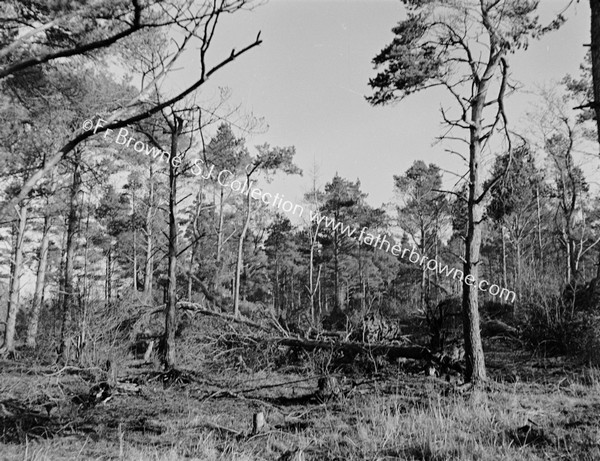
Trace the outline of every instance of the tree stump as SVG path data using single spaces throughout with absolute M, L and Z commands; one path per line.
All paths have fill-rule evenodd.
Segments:
M 144 354 L 144 362 L 146 363 L 150 362 L 151 355 L 153 351 L 154 345 L 154 340 L 149 339 L 148 341 L 146 350 Z
M 318 387 L 317 396 L 322 399 L 327 399 L 339 396 L 341 392 L 341 390 L 338 379 L 333 376 L 324 376 L 319 378 L 318 383 Z
M 258 412 L 253 415 L 253 425 L 252 434 L 255 435 L 266 430 L 267 425 L 266 424 L 265 417 L 263 412 Z

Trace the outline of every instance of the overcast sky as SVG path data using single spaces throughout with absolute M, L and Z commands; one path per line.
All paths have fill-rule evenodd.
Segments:
M 394 37 L 390 29 L 404 16 L 400 0 L 273 0 L 251 11 L 245 11 L 223 18 L 211 54 L 214 61 L 253 41 L 259 30 L 263 43 L 218 73 L 203 91 L 203 99 L 209 99 L 219 85 L 231 88 L 233 101 L 265 119 L 269 126 L 267 133 L 247 137 L 250 145 L 268 142 L 272 145 L 294 145 L 297 150 L 297 163 L 305 172 L 304 178 L 284 178 L 264 187 L 297 202 L 311 185 L 310 172 L 315 161 L 318 165 L 321 186 L 330 180 L 335 173 L 352 180 L 359 178 L 371 204 L 378 206 L 393 199 L 393 174 L 401 174 L 417 159 L 435 163 L 448 170 L 463 174 L 466 168 L 457 157 L 445 153 L 443 145 L 432 145 L 436 136 L 443 132 L 439 109 L 441 101 L 448 101 L 441 90 L 427 91 L 413 96 L 391 107 L 371 107 L 363 98 L 370 93 L 367 80 L 375 75 L 370 60 Z M 524 123 L 523 116 L 526 111 L 536 86 L 559 80 L 568 73 L 577 75 L 586 50 L 582 45 L 589 42 L 589 12 L 586 1 L 569 9 L 568 21 L 560 30 L 531 43 L 529 49 L 510 56 L 512 75 L 523 84 L 525 92 L 512 96 L 507 106 L 508 115 L 516 131 Z M 544 0 L 541 15 L 543 20 L 565 7 L 567 0 Z M 187 68 L 179 80 L 181 84 L 195 77 Z M 453 176 L 446 175 L 448 183 Z

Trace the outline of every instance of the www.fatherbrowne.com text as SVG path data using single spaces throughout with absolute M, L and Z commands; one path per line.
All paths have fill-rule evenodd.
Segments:
M 493 296 L 498 296 L 507 301 L 514 302 L 516 298 L 515 292 L 491 283 L 484 279 L 477 279 L 469 273 L 465 278 L 464 272 L 455 268 L 449 268 L 446 264 L 441 264 L 434 258 L 430 258 L 417 252 L 414 245 L 410 248 L 402 248 L 400 244 L 392 245 L 385 235 L 374 235 L 367 232 L 368 227 L 363 227 L 357 237 L 358 229 L 345 224 L 330 217 L 321 215 L 318 211 L 309 210 L 310 222 L 321 224 L 340 233 L 357 239 L 359 243 L 369 245 L 403 258 L 408 254 L 408 260 L 412 263 L 421 265 L 430 271 L 437 272 L 474 287 L 482 291 L 487 291 Z M 235 179 L 229 183 L 230 178 L 234 177 L 234 173 L 228 170 L 222 170 L 215 176 L 215 165 L 211 166 L 207 174 L 203 175 L 202 160 L 194 160 L 194 167 L 192 171 L 196 176 L 200 176 L 204 179 L 215 178 L 222 187 L 229 187 L 234 191 L 246 195 L 250 194 L 253 199 L 260 200 L 266 204 L 301 217 L 305 209 L 300 205 L 295 205 L 288 201 L 283 199 L 284 195 L 266 193 L 254 186 L 253 180 L 248 184 Z
M 507 301 L 514 302 L 516 298 L 515 292 L 491 283 L 484 279 L 477 279 L 471 274 L 465 276 L 463 271 L 440 263 L 435 259 L 419 254 L 413 243 L 410 248 L 402 248 L 400 244 L 392 244 L 385 234 L 376 236 L 366 231 L 368 227 L 363 227 L 357 236 L 358 229 L 345 224 L 330 217 L 321 215 L 318 211 L 309 210 L 310 223 L 317 223 L 352 238 L 356 238 L 359 243 L 369 245 L 405 259 L 408 253 L 408 259 L 411 263 L 420 265 L 430 271 L 442 274 L 491 294 Z M 261 201 L 265 204 L 292 214 L 302 217 L 304 213 L 304 207 L 284 199 L 284 194 L 270 194 L 254 186 L 255 181 L 241 181 L 235 178 L 235 172 L 225 169 L 215 174 L 215 165 L 211 165 L 208 171 L 204 173 L 204 160 L 195 159 L 191 170 L 194 175 L 204 179 L 216 180 L 221 186 L 230 188 L 235 192 L 245 195 L 250 195 L 253 199 Z M 115 143 L 133 148 L 137 152 L 156 158 L 170 160 L 179 166 L 183 162 L 180 157 L 170 158 L 170 154 L 155 147 L 150 147 L 146 143 L 134 139 L 126 128 L 121 128 L 117 134 Z M 97 131 L 106 121 L 100 119 L 94 124 L 90 119 L 84 122 L 84 129 Z M 112 130 L 107 130 L 104 135 L 105 139 Z
M 435 258 L 429 258 L 425 255 L 419 254 L 413 243 L 410 248 L 404 248 L 399 244 L 392 245 L 385 235 L 378 234 L 376 238 L 373 234 L 366 232 L 368 227 L 363 227 L 357 237 L 356 234 L 358 229 L 351 227 L 340 222 L 336 222 L 334 218 L 323 216 L 318 213 L 311 210 L 310 215 L 311 222 L 323 223 L 326 227 L 355 238 L 361 243 L 389 252 L 393 255 L 405 258 L 408 253 L 408 259 L 411 263 L 420 265 L 430 271 L 442 274 L 465 283 L 470 286 L 476 287 L 482 291 L 487 291 L 494 296 L 498 296 L 507 301 L 514 302 L 516 298 L 516 293 L 505 288 L 502 288 L 495 284 L 491 284 L 485 279 L 477 279 L 472 275 L 465 276 L 463 271 L 453 268 L 450 269 L 447 265 L 439 263 Z

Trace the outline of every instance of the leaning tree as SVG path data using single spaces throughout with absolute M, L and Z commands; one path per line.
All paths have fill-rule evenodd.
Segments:
M 147 74 L 142 76 L 142 88 L 128 102 L 102 114 L 88 114 L 95 124 L 94 130 L 81 129 L 81 120 L 73 120 L 74 131 L 63 138 L 62 147 L 50 153 L 42 164 L 32 173 L 13 197 L 0 204 L 0 216 L 4 216 L 8 211 L 27 197 L 31 190 L 77 147 L 93 136 L 108 130 L 116 130 L 145 120 L 193 94 L 220 70 L 262 43 L 259 32 L 255 39 L 219 58 L 211 51 L 215 34 L 222 17 L 257 4 L 256 0 L 175 0 L 167 2 L 156 0 L 110 0 L 71 2 L 46 2 L 39 0 L 11 0 L 0 22 L 0 89 L 7 78 L 22 78 L 22 72 L 55 62 L 80 62 L 98 67 L 109 66 L 116 56 L 115 51 L 126 49 L 132 42 L 148 40 L 148 35 L 159 32 L 170 38 L 160 55 L 152 54 L 153 61 L 147 56 L 149 62 L 160 62 L 151 78 Z M 165 82 L 182 62 L 195 66 L 195 81 L 188 86 L 173 92 L 158 104 L 152 102 L 150 95 Z M 185 50 L 198 46 L 198 60 L 193 64 Z M 125 56 L 116 60 L 122 66 L 128 60 Z
M 478 282 L 485 196 L 501 177 L 496 177 L 484 187 L 481 178 L 482 156 L 496 133 L 502 135 L 510 153 L 511 146 L 504 101 L 507 91 L 511 90 L 508 61 L 510 54 L 521 48 L 526 48 L 529 38 L 536 37 L 560 25 L 564 19 L 559 15 L 549 26 L 543 27 L 538 23 L 536 13 L 539 1 L 529 0 L 403 0 L 408 16 L 392 29 L 396 37 L 372 61 L 379 73 L 368 82 L 375 92 L 366 99 L 373 105 L 381 105 L 399 100 L 415 92 L 437 86 L 445 88 L 455 104 L 449 109 L 441 109 L 443 120 L 448 127 L 445 139 L 463 141 L 469 149 L 464 152 L 455 151 L 469 166 L 467 177 L 468 191 L 467 203 L 468 223 L 465 238 L 463 294 L 463 319 L 466 359 L 466 381 L 475 385 L 487 379 L 479 325 L 478 298 L 477 286 Z

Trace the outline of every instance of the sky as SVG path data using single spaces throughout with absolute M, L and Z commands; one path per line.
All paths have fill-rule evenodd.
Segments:
M 252 42 L 260 30 L 263 43 L 215 74 L 203 89 L 201 99 L 208 102 L 215 98 L 219 87 L 230 87 L 232 102 L 266 120 L 268 131 L 257 134 L 244 134 L 250 146 L 267 142 L 273 146 L 296 146 L 296 162 L 304 171 L 304 177 L 278 178 L 263 189 L 282 194 L 296 203 L 302 202 L 302 194 L 311 187 L 314 165 L 318 170 L 317 182 L 322 186 L 337 174 L 351 180 L 360 179 L 362 190 L 368 194 L 368 202 L 375 207 L 393 201 L 393 175 L 402 175 L 416 159 L 438 164 L 445 172 L 445 182 L 450 188 L 455 182 L 456 174 L 461 175 L 467 170 L 463 160 L 444 151 L 448 144 L 434 144 L 435 138 L 443 133 L 439 104 L 451 103 L 445 92 L 437 89 L 416 94 L 392 106 L 371 107 L 364 98 L 371 93 L 367 81 L 376 74 L 370 61 L 393 38 L 392 27 L 403 18 L 404 10 L 400 0 L 271 0 L 251 11 L 242 11 L 224 18 L 219 25 L 209 57 L 214 62 Z M 527 115 L 537 87 L 556 84 L 566 73 L 577 75 L 587 49 L 582 45 L 589 42 L 589 13 L 587 2 L 579 2 L 569 9 L 567 23 L 559 30 L 531 43 L 528 49 L 509 56 L 513 78 L 522 84 L 523 90 L 507 101 L 507 114 L 514 130 L 527 129 Z M 540 12 L 541 19 L 545 20 L 565 7 L 567 0 L 543 0 Z M 177 74 L 177 84 L 181 86 L 195 78 L 194 71 L 187 67 Z M 490 155 L 484 160 L 488 166 L 494 158 Z

